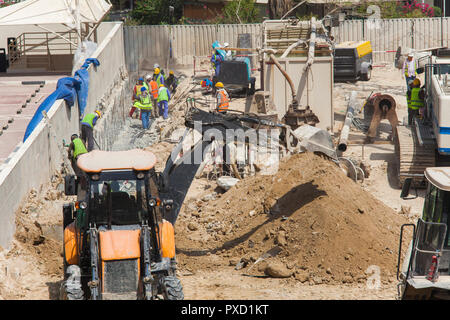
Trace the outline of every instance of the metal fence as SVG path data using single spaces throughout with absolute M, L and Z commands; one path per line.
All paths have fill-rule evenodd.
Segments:
M 247 33 L 251 34 L 252 40 L 252 47 L 261 46 L 261 24 L 231 24 L 229 25 L 193 25 L 155 26 L 151 25 L 141 26 L 125 26 L 124 31 L 125 53 L 129 72 L 139 72 L 141 68 L 148 69 L 148 61 L 162 65 L 166 65 L 170 57 L 170 65 L 193 65 L 194 56 L 206 56 L 212 53 L 211 46 L 213 42 L 217 40 L 221 43 L 228 42 L 231 47 L 236 46 L 239 34 Z M 172 47 L 170 51 L 170 43 Z
M 399 46 L 417 49 L 421 49 L 433 47 L 445 46 L 449 46 L 450 24 L 450 18 L 420 18 L 416 19 L 389 19 L 355 20 L 345 21 L 338 27 L 333 28 L 332 32 L 337 42 L 347 41 L 370 40 L 374 51 L 374 61 L 379 62 L 393 62 L 395 55 L 395 51 Z
M 261 46 L 262 38 L 262 24 L 231 24 L 229 25 L 193 25 L 157 26 L 150 25 L 142 26 L 124 26 L 124 33 L 125 51 L 127 64 L 129 72 L 139 72 L 144 60 L 165 65 L 170 60 L 170 65 L 193 65 L 193 56 L 206 56 L 211 54 L 211 44 L 216 40 L 222 43 L 227 42 L 232 46 L 236 46 L 239 33 L 250 33 L 252 37 L 252 47 Z M 343 21 L 338 27 L 332 28 L 332 34 L 337 42 L 347 41 L 370 40 L 374 51 L 374 62 L 393 62 L 396 50 L 400 46 L 418 49 L 449 45 L 450 25 L 450 18 L 419 18 L 417 19 L 388 19 L 354 20 Z M 170 51 L 170 42 L 173 46 Z

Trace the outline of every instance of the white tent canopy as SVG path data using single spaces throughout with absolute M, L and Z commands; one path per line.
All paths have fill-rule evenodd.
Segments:
M 77 17 L 79 17 L 79 23 L 98 23 L 110 9 L 112 5 L 108 2 L 103 0 L 27 0 L 0 9 L 0 26 L 23 25 L 27 25 L 31 24 L 35 25 L 48 24 L 64 24 L 72 28 L 76 28 L 77 24 Z

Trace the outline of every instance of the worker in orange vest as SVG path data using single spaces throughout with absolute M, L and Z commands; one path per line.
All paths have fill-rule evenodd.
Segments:
M 223 114 L 227 113 L 229 106 L 229 96 L 225 89 L 224 90 L 224 86 L 222 82 L 217 82 L 215 86 L 217 91 L 216 92 L 216 97 L 217 101 L 216 106 L 216 111 Z
M 156 109 L 157 104 L 158 94 L 158 85 L 157 83 L 151 75 L 148 75 L 146 79 L 147 81 L 149 90 L 151 95 L 152 103 L 154 107 L 152 112 L 152 116 L 155 118 L 159 117 L 159 111 L 157 107 Z

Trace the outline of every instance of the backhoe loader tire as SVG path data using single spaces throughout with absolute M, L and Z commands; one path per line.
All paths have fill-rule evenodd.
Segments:
M 162 287 L 163 295 L 165 300 L 183 300 L 184 298 L 183 289 L 181 283 L 179 279 L 173 276 L 167 276 L 163 278 L 162 283 Z
M 69 265 L 65 271 L 68 276 L 67 279 L 62 282 L 60 292 L 60 300 L 84 300 L 84 295 L 81 283 L 81 272 L 80 268 L 76 265 Z

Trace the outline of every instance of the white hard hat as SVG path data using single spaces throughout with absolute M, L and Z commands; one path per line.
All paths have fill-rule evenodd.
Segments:
M 408 52 L 408 57 L 413 57 L 414 56 L 412 52 L 410 52 L 409 54 Z
M 224 47 L 228 47 L 229 45 L 229 43 L 225 42 L 224 45 Z
M 155 63 L 154 66 L 154 68 L 159 68 L 160 67 L 159 64 Z
M 147 80 L 153 77 L 149 74 L 147 74 L 145 78 Z

